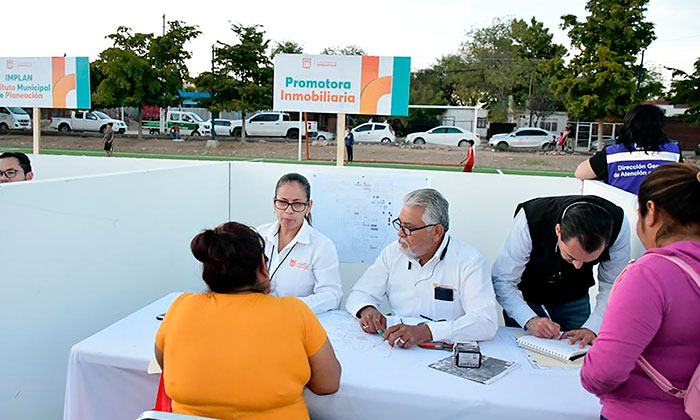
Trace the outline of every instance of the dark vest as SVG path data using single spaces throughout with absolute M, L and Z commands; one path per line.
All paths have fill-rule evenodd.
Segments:
M 588 294 L 588 289 L 595 284 L 593 276 L 593 265 L 610 259 L 609 249 L 618 237 L 625 214 L 620 207 L 600 197 L 576 195 L 538 198 L 519 204 L 516 210 L 524 209 L 532 242 L 532 251 L 518 287 L 522 291 L 525 301 L 539 304 L 558 305 L 580 299 Z M 607 210 L 613 218 L 613 227 L 610 242 L 598 259 L 585 264 L 579 269 L 562 258 L 557 245 L 558 241 L 555 229 L 556 224 L 560 222 L 564 209 L 572 203 L 585 201 L 596 204 Z

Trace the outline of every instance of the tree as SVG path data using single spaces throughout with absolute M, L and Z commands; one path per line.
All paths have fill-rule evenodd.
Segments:
M 653 23 L 643 20 L 648 0 L 589 0 L 585 8 L 589 13 L 584 22 L 579 22 L 574 14 L 562 16 L 563 22 L 562 29 L 567 30 L 573 48 L 579 52 L 553 81 L 555 92 L 564 95 L 564 100 L 568 113 L 575 118 L 589 119 L 598 121 L 598 148 L 602 150 L 602 122 L 606 119 L 616 119 L 622 117 L 635 101 L 637 68 L 635 64 L 637 55 L 655 39 Z
M 165 107 L 178 104 L 178 91 L 189 76 L 185 61 L 191 57 L 191 53 L 184 48 L 185 43 L 199 35 L 200 31 L 194 26 L 187 26 L 178 21 L 171 21 L 165 35 L 156 37 L 152 34 L 140 33 L 132 33 L 130 28 L 120 26 L 115 33 L 107 36 L 115 44 L 100 53 L 99 58 L 91 64 L 91 68 L 97 71 L 96 78 L 99 79 L 92 97 L 93 105 L 100 107 L 130 106 L 138 108 L 138 139 L 142 140 L 142 106 L 147 105 Z
M 636 93 L 637 101 L 641 102 L 658 99 L 664 96 L 665 92 L 665 88 L 662 75 L 660 71 L 653 67 L 643 68 L 637 70 L 642 72 L 640 76 L 641 84 L 638 83 L 639 87 Z
M 530 126 L 533 126 L 533 116 L 536 117 L 534 127 L 538 124 L 539 120 L 547 117 L 557 110 L 564 108 L 561 99 L 550 88 L 554 65 L 566 54 L 566 49 L 561 45 L 553 43 L 553 36 L 545 26 L 533 17 L 529 24 L 523 20 L 514 20 L 511 24 L 511 30 L 516 56 L 525 62 L 523 67 L 530 69 L 530 78 L 526 93 L 523 86 L 516 88 L 519 103 L 525 102 L 526 106 L 530 113 Z
M 299 44 L 293 41 L 283 41 L 281 42 L 277 42 L 275 46 L 272 50 L 270 55 L 273 60 L 275 56 L 280 53 L 293 54 L 303 54 L 303 47 Z
M 456 102 L 485 102 L 490 111 L 490 119 L 497 121 L 507 121 L 512 110 L 510 105 L 525 106 L 531 103 L 541 105 L 552 103 L 543 99 L 551 97 L 547 81 L 549 75 L 546 71 L 548 61 L 561 59 L 565 52 L 564 46 L 552 43 L 553 36 L 543 24 L 532 18 L 529 23 L 523 20 L 503 19 L 495 19 L 490 26 L 471 30 L 457 55 L 443 57 L 437 66 L 442 67 L 445 74 L 446 93 L 450 94 Z M 533 102 L 535 93 L 543 97 Z M 551 108 L 545 111 L 551 113 Z
M 410 103 L 416 105 L 444 105 L 445 101 L 439 85 L 440 77 L 435 77 L 433 69 L 423 69 L 411 74 L 411 78 L 409 98 Z M 407 117 L 396 117 L 391 119 L 391 125 L 398 135 L 402 136 L 408 134 L 409 130 L 414 128 L 423 129 L 431 128 L 440 124 L 439 117 L 444 110 L 440 109 L 418 108 L 410 108 Z
M 242 126 L 241 141 L 245 143 L 245 119 L 247 111 L 270 108 L 272 104 L 273 70 L 271 61 L 267 54 L 270 41 L 265 39 L 265 33 L 260 25 L 244 26 L 240 24 L 232 24 L 231 28 L 239 42 L 233 44 L 229 44 L 219 41 L 214 49 L 214 72 L 205 72 L 196 78 L 196 84 L 199 88 L 213 93 L 212 98 L 202 103 L 209 108 L 217 110 L 234 109 L 242 111 Z
M 671 86 L 671 102 L 674 104 L 686 104 L 691 107 L 683 114 L 678 118 L 690 122 L 695 126 L 700 125 L 700 57 L 694 63 L 694 74 L 689 74 L 677 69 L 673 69 L 673 80 Z
M 347 45 L 349 46 L 341 47 L 338 46 L 334 47 L 327 47 L 323 49 L 320 53 L 322 55 L 368 55 L 363 49 L 358 46 L 354 45 Z

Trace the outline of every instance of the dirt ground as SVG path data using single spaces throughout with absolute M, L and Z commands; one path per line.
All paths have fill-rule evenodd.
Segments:
M 258 158 L 296 159 L 298 151 L 296 142 L 273 139 L 250 138 L 244 143 L 230 137 L 220 138 L 219 147 L 214 149 L 206 149 L 206 139 L 190 140 L 177 142 L 161 138 L 151 138 L 140 141 L 134 136 L 127 135 L 115 138 L 115 153 L 123 152 L 173 155 L 232 156 Z M 385 162 L 451 165 L 457 166 L 464 156 L 463 149 L 428 145 L 408 145 L 396 144 L 356 144 L 354 148 L 354 161 L 359 162 Z M 585 154 L 566 154 L 559 152 L 501 152 L 482 147 L 476 152 L 476 167 L 484 167 L 509 169 L 564 171 L 574 171 L 578 164 L 590 156 Z M 42 138 L 42 149 L 60 149 L 102 151 L 102 143 L 99 136 L 83 134 L 61 135 L 45 134 Z M 335 160 L 336 143 L 311 141 L 309 147 L 309 154 L 312 159 Z M 17 147 L 32 148 L 32 135 L 11 133 L 0 135 L 0 149 Z M 686 161 L 699 162 L 693 156 L 687 155 Z M 305 157 L 305 145 L 301 154 Z

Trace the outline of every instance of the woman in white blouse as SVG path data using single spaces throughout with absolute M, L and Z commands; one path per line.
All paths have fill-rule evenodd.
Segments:
M 273 208 L 277 217 L 277 222 L 261 225 L 256 229 L 265 240 L 265 254 L 268 258 L 268 268 L 271 284 L 271 294 L 279 296 L 296 296 L 304 302 L 316 313 L 337 309 L 343 294 L 339 270 L 339 263 L 336 248 L 330 239 L 312 227 L 310 213 L 313 202 L 310 197 L 310 184 L 304 176 L 296 173 L 290 173 L 281 177 L 277 183 L 273 200 Z

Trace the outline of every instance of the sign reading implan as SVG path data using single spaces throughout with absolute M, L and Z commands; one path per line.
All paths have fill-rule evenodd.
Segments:
M 313 112 L 359 114 L 404 116 L 408 115 L 409 86 L 410 82 L 410 57 L 347 56 L 286 54 L 277 54 L 274 60 L 274 109 L 281 111 L 306 111 Z
M 0 106 L 51 108 L 68 108 L 87 109 L 91 108 L 90 93 L 89 61 L 87 57 L 52 57 L 30 58 L 11 58 L 5 57 L 0 59 Z

